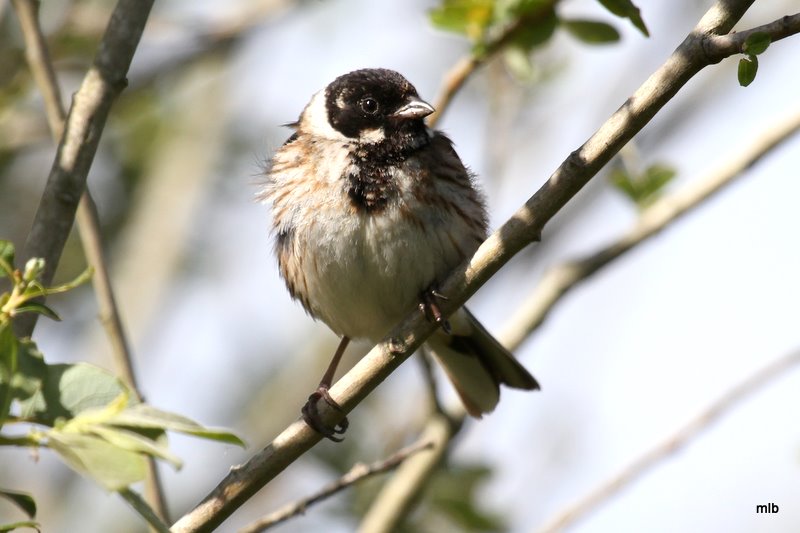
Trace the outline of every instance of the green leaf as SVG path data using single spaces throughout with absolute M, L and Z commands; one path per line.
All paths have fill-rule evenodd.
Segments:
M 13 332 L 11 321 L 0 323 L 0 427 L 2 427 L 10 412 L 11 403 L 14 396 L 14 379 L 17 374 L 18 364 L 19 343 Z
M 119 447 L 98 436 L 63 432 L 55 429 L 48 433 L 48 446 L 59 454 L 68 465 L 78 472 L 94 480 L 108 490 L 119 491 L 134 483 L 143 480 L 146 474 L 146 464 L 145 455 Z
M 39 529 L 40 524 L 34 521 L 22 521 L 8 524 L 0 524 L 0 533 L 3 533 L 25 528 L 35 529 L 38 532 L 42 531 Z
M 754 56 L 764 53 L 771 43 L 771 38 L 767 33 L 761 32 L 755 32 L 747 37 L 742 49 L 743 53 Z
M 583 42 L 590 44 L 603 44 L 620 41 L 620 33 L 612 26 L 604 22 L 587 20 L 562 20 L 561 24 L 568 32 Z
M 649 37 L 649 33 L 643 20 L 639 8 L 630 0 L 599 0 L 600 3 L 609 11 L 615 15 L 620 17 L 629 19 L 631 22 L 644 36 Z
M 446 516 L 455 524 L 458 531 L 505 531 L 502 515 L 485 510 L 478 495 L 480 487 L 491 475 L 491 470 L 484 465 L 476 464 L 474 465 L 450 465 L 445 469 L 439 470 L 426 491 L 430 496 L 432 506 L 438 511 Z
M 494 4 L 494 0 L 444 0 L 440 6 L 429 10 L 429 16 L 433 25 L 441 29 L 462 34 L 475 41 L 481 38 L 492 19 Z
M 0 240 L 0 268 L 6 276 L 10 276 L 14 268 L 15 256 L 15 247 L 11 241 L 4 240 Z
M 40 382 L 35 393 L 21 403 L 21 416 L 32 422 L 53 426 L 59 418 L 70 419 L 87 409 L 105 407 L 122 394 L 129 391 L 122 382 L 112 374 L 96 366 L 84 363 L 47 365 L 42 362 L 43 367 L 36 371 Z
M 37 510 L 35 500 L 27 493 L 9 490 L 7 489 L 0 489 L 0 497 L 7 499 L 13 503 L 23 511 L 30 518 L 35 518 Z
M 147 454 L 164 460 L 170 463 L 177 469 L 182 468 L 182 460 L 167 450 L 166 438 L 155 440 L 150 438 L 142 434 L 126 429 L 118 427 L 111 427 L 103 425 L 97 425 L 90 428 L 91 433 L 120 448 L 130 451 Z M 164 436 L 163 431 L 159 435 Z
M 44 362 L 41 354 L 32 340 L 26 338 L 21 340 L 15 338 L 17 352 L 16 369 L 10 374 L 10 382 L 6 381 L 4 377 L 0 374 L 0 388 L 5 383 L 10 383 L 11 389 L 11 400 L 16 399 L 22 402 L 28 401 L 41 390 L 44 377 L 47 372 L 47 366 Z
M 245 447 L 245 443 L 237 436 L 231 432 L 223 429 L 206 428 L 188 418 L 173 413 L 167 412 L 145 404 L 138 404 L 119 413 L 106 423 L 112 425 L 136 428 L 147 428 L 168 430 Z
M 559 22 L 555 10 L 551 7 L 548 12 L 543 14 L 537 18 L 535 24 L 526 24 L 520 27 L 513 35 L 511 43 L 526 52 L 545 43 L 552 37 Z
M 613 170 L 610 176 L 610 180 L 615 187 L 637 204 L 638 208 L 644 208 L 650 205 L 661 196 L 664 188 L 674 177 L 676 173 L 674 169 L 663 165 L 656 164 L 649 167 L 640 175 L 634 176 L 620 168 Z
M 509 21 L 513 19 L 532 15 L 537 16 L 539 10 L 543 8 L 550 9 L 554 2 L 553 0 L 495 0 L 495 20 Z
M 758 68 L 758 58 L 754 55 L 749 55 L 740 59 L 738 66 L 738 79 L 740 86 L 745 87 L 749 86 L 754 80 L 756 76 Z
M 34 301 L 29 301 L 16 309 L 16 313 L 18 314 L 26 312 L 35 312 L 57 321 L 61 321 L 61 319 L 57 313 L 42 302 Z

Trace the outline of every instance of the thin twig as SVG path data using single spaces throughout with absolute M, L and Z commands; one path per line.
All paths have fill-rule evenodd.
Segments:
M 239 530 L 239 533 L 257 533 L 271 528 L 291 518 L 305 513 L 308 507 L 326 499 L 343 490 L 367 478 L 390 471 L 420 452 L 432 448 L 433 442 L 421 439 L 416 442 L 399 450 L 387 458 L 369 464 L 357 463 L 345 474 L 337 480 L 320 490 L 312 496 L 287 505 Z
M 516 20 L 493 37 L 480 48 L 480 52 L 474 51 L 457 61 L 446 73 L 436 101 L 434 105 L 435 111 L 428 119 L 428 125 L 433 128 L 449 106 L 455 94 L 459 91 L 470 76 L 480 67 L 511 42 L 519 33 L 539 24 L 543 20 L 552 15 L 552 9 L 556 2 L 552 1 L 540 5 Z
M 120 0 L 115 7 L 92 66 L 74 97 L 51 171 L 24 248 L 24 260 L 34 257 L 44 257 L 46 264 L 42 279 L 44 285 L 51 284 L 55 270 L 74 221 L 79 201 L 85 189 L 86 178 L 93 159 L 112 104 L 127 82 L 126 75 L 154 0 Z M 37 314 L 29 313 L 15 323 L 15 331 L 20 338 L 30 336 L 35 326 Z
M 541 533 L 551 533 L 563 530 L 594 511 L 603 503 L 617 494 L 623 489 L 638 480 L 659 463 L 676 453 L 710 427 L 724 415 L 730 412 L 735 406 L 763 388 L 768 384 L 800 364 L 800 350 L 778 359 L 750 376 L 730 390 L 709 406 L 687 424 L 597 487 L 584 497 L 559 513 L 537 531 Z
M 137 386 L 131 354 L 114 295 L 103 250 L 100 226 L 96 208 L 88 190 L 84 190 L 77 211 L 78 226 L 87 260 L 94 270 L 93 283 L 99 308 L 100 319 L 104 326 L 112 345 L 112 354 L 123 379 L 129 386 L 133 394 L 138 400 L 142 398 Z M 39 2 L 35 0 L 12 0 L 25 41 L 26 58 L 34 79 L 43 96 L 47 118 L 53 139 L 57 142 L 62 137 L 66 114 L 61 97 L 60 89 L 39 20 L 38 13 Z M 168 520 L 166 503 L 158 475 L 155 459 L 148 456 L 148 474 L 146 484 L 148 500 L 162 520 Z
M 442 304 L 443 314 L 448 315 L 460 306 L 508 261 L 527 245 L 538 240 L 544 226 L 635 134 L 639 132 L 672 97 L 696 74 L 712 63 L 704 50 L 707 35 L 728 33 L 755 0 L 718 0 L 673 54 L 584 145 L 570 155 L 543 186 L 500 228 L 483 243 L 471 260 L 455 269 L 440 286 L 450 299 Z M 204 500 L 172 526 L 174 532 L 212 531 L 262 487 L 319 441 L 321 436 L 299 419 L 287 428 L 269 445 L 243 465 L 232 470 Z M 326 409 L 320 415 L 324 424 L 336 424 L 415 351 L 434 330 L 436 326 L 414 311 L 332 387 L 329 392 L 342 408 L 340 412 Z M 799 18 L 791 31 L 800 32 Z
M 406 460 L 383 486 L 362 520 L 358 530 L 359 533 L 389 533 L 393 531 L 415 502 L 422 489 L 445 457 L 449 444 L 460 429 L 465 415 L 461 414 L 454 416 L 443 413 L 434 413 L 429 418 L 417 442 L 426 442 L 431 444 L 430 453 L 420 454 Z

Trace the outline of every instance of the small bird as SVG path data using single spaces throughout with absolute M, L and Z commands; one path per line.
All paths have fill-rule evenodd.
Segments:
M 367 339 L 376 343 L 417 306 L 441 326 L 425 344 L 443 366 L 469 414 L 478 417 L 493 410 L 499 400 L 499 384 L 527 390 L 540 388 L 536 380 L 463 306 L 446 321 L 439 312 L 437 285 L 454 268 L 472 255 L 487 236 L 487 215 L 482 195 L 445 134 L 428 129 L 423 120 L 435 110 L 419 97 L 415 87 L 397 72 L 385 69 L 360 69 L 341 76 L 313 96 L 296 123 L 288 124 L 296 130 L 273 156 L 259 198 L 270 206 L 279 270 L 291 295 L 313 318 L 323 320 L 342 340 L 319 386 L 303 409 L 304 421 L 328 438 L 337 442 L 348 426 L 346 417 L 337 427 L 325 427 L 319 419 L 317 404 L 321 399 L 337 410 L 339 406 L 328 392 L 339 361 L 350 339 Z

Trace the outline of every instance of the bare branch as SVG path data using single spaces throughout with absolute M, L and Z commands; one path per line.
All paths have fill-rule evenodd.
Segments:
M 397 525 L 412 506 L 416 498 L 446 454 L 449 444 L 460 429 L 466 415 L 462 409 L 460 414 L 448 416 L 442 413 L 435 413 L 428 420 L 417 442 L 426 442 L 431 444 L 430 453 L 418 454 L 404 462 L 393 476 L 384 485 L 359 526 L 359 533 L 388 533 L 395 530 Z
M 239 530 L 239 533 L 258 533 L 271 528 L 291 518 L 305 513 L 308 507 L 326 499 L 343 490 L 363 480 L 378 474 L 387 472 L 397 467 L 409 458 L 433 447 L 433 441 L 420 439 L 416 442 L 403 448 L 386 458 L 367 465 L 360 463 L 355 464 L 349 471 L 337 480 L 322 489 L 312 496 L 287 505 L 280 509 Z
M 749 377 L 726 393 L 683 427 L 596 488 L 584 497 L 558 514 L 537 531 L 541 533 L 562 531 L 590 513 L 603 503 L 640 478 L 660 462 L 677 452 L 741 402 L 800 363 L 800 350 L 776 360 Z
M 568 157 L 539 191 L 500 228 L 483 243 L 472 259 L 455 270 L 441 286 L 450 298 L 443 306 L 446 314 L 460 306 L 502 266 L 524 247 L 538 239 L 544 226 L 692 77 L 711 63 L 704 50 L 708 35 L 728 33 L 754 0 L 719 0 L 671 56 L 586 143 Z M 215 528 L 264 485 L 320 440 L 320 435 L 298 420 L 281 433 L 273 442 L 243 465 L 234 469 L 199 505 L 173 525 L 173 532 L 209 531 Z M 350 411 L 417 349 L 436 326 L 414 311 L 329 390 L 345 413 Z M 321 415 L 325 424 L 336 424 L 344 414 L 327 409 Z
M 636 226 L 612 244 L 585 258 L 560 265 L 547 272 L 532 294 L 498 337 L 509 350 L 515 351 L 529 335 L 541 325 L 553 307 L 573 288 L 627 252 L 675 222 L 685 213 L 698 207 L 780 145 L 800 129 L 800 112 L 770 130 L 748 149 L 726 158 L 727 163 L 705 178 L 670 196 L 663 198 L 643 212 Z M 362 523 L 371 525 L 363 531 L 391 531 L 408 512 L 412 503 L 410 496 L 419 493 L 438 463 L 430 462 L 423 467 L 412 469 L 403 465 L 378 494 Z M 438 433 L 442 441 L 436 440 L 435 447 L 446 449 L 459 429 L 447 434 Z M 450 415 L 457 429 L 467 413 L 460 409 Z M 423 435 L 441 423 L 433 416 L 427 423 Z
M 66 114 L 62 103 L 60 89 L 55 76 L 45 38 L 40 26 L 38 16 L 39 3 L 32 0 L 12 0 L 12 4 L 20 21 L 20 25 L 25 43 L 25 51 L 26 59 L 35 82 L 42 93 L 45 105 L 47 119 L 52 135 L 56 140 L 61 137 L 64 121 Z

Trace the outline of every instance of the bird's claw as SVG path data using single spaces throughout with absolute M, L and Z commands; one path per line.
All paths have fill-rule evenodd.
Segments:
M 336 411 L 343 412 L 341 407 L 330 395 L 326 387 L 320 387 L 308 397 L 308 400 L 301 410 L 302 416 L 307 425 L 328 439 L 337 442 L 344 441 L 343 437 L 339 437 L 336 435 L 343 435 L 349 426 L 349 422 L 346 416 L 333 427 L 326 425 L 322 420 L 318 408 L 318 403 L 321 399 L 329 406 Z
M 451 334 L 451 327 L 449 323 L 443 316 L 437 303 L 437 299 L 448 301 L 448 297 L 439 292 L 435 287 L 431 287 L 422 293 L 419 307 L 428 320 L 432 321 L 439 325 L 445 333 Z

